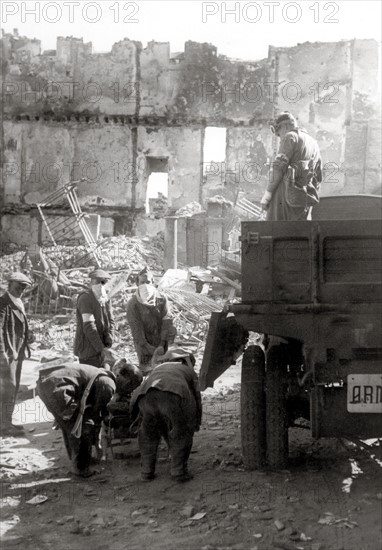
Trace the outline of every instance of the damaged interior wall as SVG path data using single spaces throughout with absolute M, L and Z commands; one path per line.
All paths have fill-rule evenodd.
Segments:
M 114 231 L 152 234 L 163 228 L 162 220 L 145 214 L 148 177 L 153 172 L 168 172 L 168 214 L 192 201 L 202 202 L 217 193 L 235 201 L 240 191 L 255 201 L 259 200 L 267 181 L 269 165 L 276 148 L 267 124 L 276 110 L 291 110 L 300 122 L 319 142 L 325 167 L 323 194 L 352 193 L 380 193 L 380 115 L 377 85 L 378 45 L 374 40 L 356 40 L 333 43 L 304 43 L 291 48 L 270 47 L 267 59 L 256 61 L 231 60 L 219 54 L 213 45 L 186 42 L 184 52 L 171 55 L 169 43 L 150 42 L 145 49 L 139 42 L 125 39 L 115 44 L 110 52 L 102 54 L 92 53 L 92 46 L 81 39 L 58 37 L 56 50 L 41 53 L 40 41 L 7 34 L 2 37 L 3 58 L 2 185 L 0 193 L 3 240 L 27 244 L 42 232 L 33 205 L 70 180 L 79 180 L 78 193 L 83 209 L 114 221 Z M 226 128 L 226 159 L 205 173 L 203 150 L 206 127 Z M 32 232 L 19 235 L 25 218 L 29 220 Z

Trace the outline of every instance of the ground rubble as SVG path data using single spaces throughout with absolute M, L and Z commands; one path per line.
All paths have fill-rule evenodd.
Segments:
M 375 481 L 381 467 L 371 456 L 382 458 L 379 441 L 370 442 L 366 453 L 358 446 L 350 448 L 336 440 L 312 441 L 305 430 L 290 429 L 291 458 L 289 468 L 280 472 L 264 471 L 246 471 L 243 466 L 240 445 L 240 365 L 229 375 L 203 394 L 204 417 L 201 430 L 195 435 L 190 467 L 194 474 L 194 480 L 182 485 L 170 480 L 167 448 L 161 443 L 157 467 L 157 478 L 151 482 L 141 482 L 137 440 L 133 439 L 116 458 L 108 448 L 107 463 L 95 466 L 99 472 L 93 479 L 81 481 L 71 475 L 60 432 L 52 431 L 50 419 L 42 410 L 37 414 L 32 399 L 19 403 L 18 416 L 26 415 L 26 436 L 21 439 L 3 439 L 0 470 L 2 493 L 0 500 L 2 539 L 6 548 L 14 548 L 22 542 L 24 548 L 83 548 L 120 550 L 150 548 L 173 550 L 180 547 L 190 550 L 291 550 L 376 550 L 380 532 L 381 492 Z M 354 475 L 350 492 L 344 491 L 344 481 L 352 474 L 351 461 L 357 462 L 360 474 Z
M 162 233 L 153 238 L 142 238 L 122 236 L 105 238 L 98 243 L 97 250 L 98 256 L 102 258 L 101 267 L 108 270 L 112 276 L 108 289 L 112 298 L 117 331 L 114 348 L 117 353 L 123 354 L 132 360 L 134 353 L 131 336 L 126 317 L 126 304 L 136 289 L 135 277 L 143 267 L 148 266 L 153 272 L 156 284 L 160 283 L 170 271 L 174 273 L 167 278 L 167 284 L 159 288 L 169 299 L 178 333 L 177 344 L 189 344 L 194 352 L 198 353 L 204 344 L 210 316 L 213 311 L 221 311 L 228 299 L 233 300 L 232 287 L 226 283 L 210 270 L 198 267 L 189 268 L 182 266 L 177 270 L 163 270 L 164 241 Z M 89 274 L 96 266 L 94 257 L 84 246 L 57 245 L 53 247 L 34 247 L 22 252 L 5 255 L 0 258 L 0 288 L 5 291 L 7 277 L 13 271 L 24 271 L 33 281 L 32 287 L 25 292 L 24 299 L 27 314 L 38 343 L 34 347 L 34 351 L 46 349 L 56 351 L 61 353 L 71 349 L 75 328 L 75 304 L 78 293 L 89 285 Z
M 161 444 L 157 468 L 157 478 L 150 483 L 140 481 L 139 451 L 136 439 L 122 442 L 120 447 L 108 450 L 106 463 L 95 465 L 98 472 L 93 479 L 81 481 L 71 475 L 60 432 L 52 430 L 52 418 L 37 397 L 33 398 L 32 388 L 42 362 L 58 356 L 71 360 L 75 325 L 74 307 L 76 293 L 87 285 L 89 271 L 95 267 L 89 258 L 87 266 L 82 250 L 57 247 L 43 250 L 50 271 L 55 269 L 55 280 L 59 282 L 59 275 L 67 276 L 73 291 L 65 303 L 46 313 L 42 313 L 47 287 L 35 280 L 35 294 L 31 294 L 29 316 L 37 337 L 32 347 L 29 376 L 24 381 L 16 407 L 16 421 L 25 425 L 26 433 L 22 439 L 2 438 L 0 455 L 0 532 L 6 549 L 15 547 L 46 549 L 139 550 L 143 548 L 201 550 L 376 550 L 380 536 L 382 493 L 375 481 L 379 477 L 382 457 L 380 440 L 356 445 L 338 440 L 312 441 L 307 430 L 290 429 L 291 460 L 288 469 L 280 472 L 245 470 L 242 462 L 240 440 L 240 360 L 203 393 L 203 421 L 201 429 L 195 436 L 190 465 L 195 478 L 181 486 L 170 479 L 167 448 Z M 199 371 L 202 360 L 211 311 L 221 311 L 226 302 L 236 300 L 236 288 L 232 283 L 234 270 L 225 282 L 212 270 L 196 267 L 188 270 L 187 287 L 183 286 L 181 273 L 179 284 L 164 288 L 172 305 L 178 332 L 177 343 L 187 345 L 195 354 Z M 135 274 L 146 265 L 150 266 L 158 283 L 164 275 L 160 236 L 156 241 L 124 237 L 113 237 L 102 241 L 106 268 L 111 271 L 114 309 L 118 335 L 112 350 L 134 363 L 136 357 L 125 313 L 126 302 L 135 290 Z M 17 252 L 0 258 L 0 281 L 5 289 L 6 275 L 13 271 L 28 268 L 24 253 Z

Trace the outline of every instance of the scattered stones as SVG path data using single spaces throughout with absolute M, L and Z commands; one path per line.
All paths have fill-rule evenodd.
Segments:
M 254 506 L 253 509 L 254 512 L 260 512 L 262 513 L 271 511 L 273 509 L 270 506 L 266 505 L 257 505 L 259 506 Z
M 285 524 L 281 521 L 277 519 L 274 522 L 274 524 L 277 530 L 280 531 L 284 530 L 285 528 Z
M 180 515 L 187 518 L 191 518 L 192 515 L 193 517 L 194 511 L 194 507 L 191 505 L 187 505 L 183 507 L 179 512 Z
M 347 527 L 351 529 L 358 526 L 358 523 L 354 521 L 349 520 L 349 518 L 340 518 L 336 519 L 334 515 L 330 512 L 326 512 L 323 517 L 322 517 L 318 520 L 318 524 L 323 525 L 336 525 L 343 526 Z
M 198 521 L 202 519 L 206 516 L 206 512 L 201 512 L 197 513 L 189 519 L 192 521 Z
M 39 505 L 47 501 L 48 499 L 49 498 L 45 495 L 37 494 L 39 495 L 36 495 L 30 499 L 26 501 L 27 504 L 34 505 Z
M 133 526 L 147 525 L 147 519 L 142 517 L 141 518 L 135 519 L 133 522 Z
M 83 529 L 81 524 L 79 520 L 76 520 L 75 524 L 71 527 L 70 532 L 70 533 L 75 534 L 81 534 Z

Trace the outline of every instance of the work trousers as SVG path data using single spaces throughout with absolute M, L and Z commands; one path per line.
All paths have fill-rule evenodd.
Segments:
M 5 427 L 12 425 L 12 415 L 14 410 L 16 398 L 20 383 L 22 364 L 22 359 L 13 360 L 7 365 L 1 365 L 0 372 L 0 400 L 1 408 L 0 425 Z
M 68 420 L 64 420 L 58 413 L 55 406 L 55 403 L 50 394 L 45 393 L 43 384 L 37 383 L 37 393 L 46 406 L 50 413 L 54 416 L 55 420 L 62 431 L 64 442 L 67 452 L 76 472 L 80 474 L 88 469 L 90 465 L 92 452 L 92 444 L 97 445 L 99 439 L 101 426 L 95 423 L 93 419 L 85 411 L 82 424 L 82 433 L 80 439 L 71 434 L 77 418 L 77 412 L 74 413 L 73 417 Z
M 168 445 L 171 457 L 171 475 L 177 477 L 187 473 L 187 465 L 192 446 L 196 419 L 196 405 L 194 397 L 190 394 L 189 398 L 182 398 L 176 394 L 156 389 L 151 387 L 146 394 L 139 401 L 141 420 L 138 437 L 141 456 L 141 467 L 143 475 L 153 475 L 155 470 L 158 446 L 162 435 Z

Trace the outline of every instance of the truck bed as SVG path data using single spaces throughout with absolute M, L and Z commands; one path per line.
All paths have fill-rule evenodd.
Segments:
M 242 223 L 242 304 L 284 303 L 291 304 L 313 304 L 374 303 L 382 301 L 382 221 L 377 219 L 365 220 L 325 220 L 290 222 L 251 221 Z

